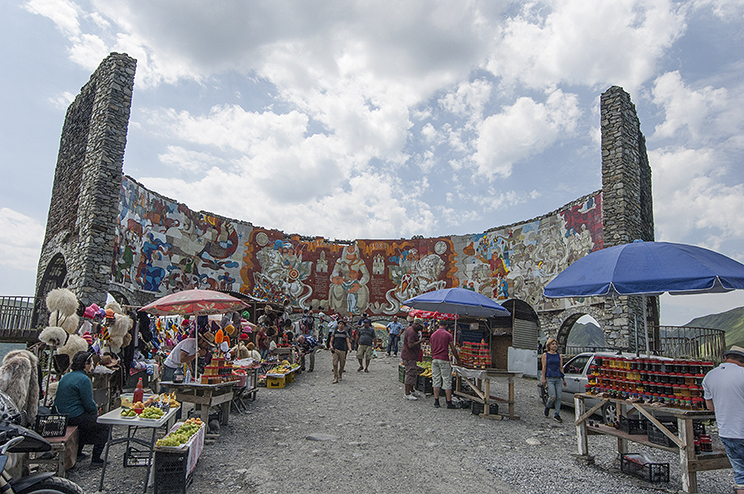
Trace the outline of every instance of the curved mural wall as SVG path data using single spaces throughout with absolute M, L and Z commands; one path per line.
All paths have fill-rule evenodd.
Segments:
M 207 288 L 242 292 L 260 298 L 301 308 L 321 308 L 345 315 L 361 314 L 390 315 L 398 312 L 404 300 L 431 290 L 458 286 L 479 292 L 497 300 L 516 298 L 526 301 L 537 310 L 562 308 L 566 302 L 542 299 L 542 288 L 549 280 L 576 259 L 603 247 L 602 192 L 597 192 L 548 215 L 529 221 L 470 235 L 395 240 L 357 239 L 350 243 L 330 242 L 321 237 L 311 238 L 285 234 L 279 230 L 259 228 L 246 222 L 190 210 L 187 206 L 150 191 L 126 175 L 122 182 L 110 280 L 128 292 L 143 291 L 158 295 L 191 288 Z

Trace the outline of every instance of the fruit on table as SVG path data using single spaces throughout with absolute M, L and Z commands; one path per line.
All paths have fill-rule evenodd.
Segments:
M 159 446 L 176 447 L 186 443 L 195 434 L 196 434 L 203 425 L 203 422 L 198 418 L 190 418 L 176 430 L 170 433 L 163 438 L 158 440 L 155 445 Z
M 129 408 L 131 409 L 123 409 L 121 413 L 121 416 L 124 417 L 134 417 L 137 415 L 134 409 Z
M 160 419 L 164 414 L 162 409 L 152 406 L 151 406 L 144 409 L 140 415 L 141 418 Z

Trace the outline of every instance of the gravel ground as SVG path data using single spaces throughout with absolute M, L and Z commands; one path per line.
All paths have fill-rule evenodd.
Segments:
M 188 492 L 194 494 L 219 492 L 260 493 L 316 492 L 353 493 L 432 493 L 471 492 L 509 494 L 514 493 L 579 493 L 638 494 L 680 491 L 681 485 L 677 455 L 636 445 L 632 452 L 646 452 L 660 462 L 670 462 L 670 484 L 650 484 L 620 472 L 614 453 L 616 439 L 604 436 L 591 436 L 588 444 L 596 465 L 587 465 L 576 459 L 576 440 L 572 408 L 563 411 L 564 424 L 543 417 L 534 379 L 516 379 L 516 412 L 522 420 L 493 421 L 474 416 L 467 410 L 434 409 L 431 396 L 414 401 L 404 400 L 402 385 L 398 380 L 398 358 L 384 356 L 371 362 L 369 373 L 356 372 L 357 361 L 350 355 L 342 383 L 332 384 L 331 360 L 329 351 L 318 351 L 315 373 L 302 373 L 284 389 L 259 389 L 256 402 L 249 402 L 249 414 L 232 414 L 216 443 L 205 445 Z M 123 444 L 112 448 L 104 492 L 129 494 L 142 491 L 144 468 L 121 468 Z M 731 469 L 698 473 L 699 492 L 711 494 L 730 494 L 734 480 Z M 101 473 L 84 462 L 68 472 L 68 477 L 89 493 L 96 492 Z M 496 382 L 492 394 L 506 396 L 506 382 Z M 332 436 L 319 441 L 307 438 L 312 435 Z

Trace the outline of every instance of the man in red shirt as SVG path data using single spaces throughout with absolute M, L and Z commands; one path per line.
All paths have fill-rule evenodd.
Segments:
M 439 409 L 440 405 L 439 400 L 440 390 L 444 388 L 447 404 L 447 408 L 457 408 L 452 402 L 452 373 L 449 353 L 450 349 L 458 364 L 461 362 L 455 346 L 453 337 L 448 331 L 444 322 L 440 322 L 437 330 L 431 335 L 430 340 L 432 356 L 432 378 L 434 398 L 434 407 Z

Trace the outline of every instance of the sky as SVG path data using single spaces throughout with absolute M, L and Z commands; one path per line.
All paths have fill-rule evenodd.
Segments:
M 744 260 L 744 1 L 584 0 L 513 2 L 495 0 L 253 1 L 8 0 L 0 3 L 0 36 L 3 63 L 0 96 L 0 295 L 33 295 L 61 131 L 67 106 L 109 52 L 125 52 L 138 60 L 123 171 L 150 189 L 199 209 L 292 233 L 337 239 L 409 237 L 475 233 L 540 216 L 601 188 L 599 97 L 614 84 L 629 92 L 638 112 L 652 170 L 656 240 L 694 244 Z M 744 306 L 744 292 L 661 298 L 661 324 L 682 325 L 699 316 Z

